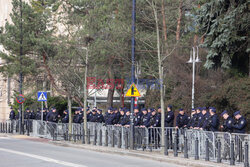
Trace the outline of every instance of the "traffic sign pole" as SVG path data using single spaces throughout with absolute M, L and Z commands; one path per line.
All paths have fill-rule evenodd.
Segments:
M 43 121 L 43 101 L 41 101 L 41 121 Z
M 132 39 L 131 43 L 132 45 L 131 56 L 132 64 L 131 75 L 132 83 L 136 82 L 135 81 L 135 30 L 136 14 L 136 0 L 132 0 L 132 7 L 133 5 L 132 10 Z M 134 98 L 136 97 L 131 97 L 131 124 L 130 128 L 131 130 L 131 134 L 130 149 L 134 149 Z

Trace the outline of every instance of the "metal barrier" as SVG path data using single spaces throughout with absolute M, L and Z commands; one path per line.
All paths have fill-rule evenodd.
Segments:
M 250 138 L 250 134 L 242 134 L 219 132 L 203 131 L 199 130 L 187 129 L 165 128 L 165 138 L 164 145 L 162 145 L 162 136 L 160 127 L 153 127 L 147 128 L 135 127 L 134 130 L 135 136 L 134 145 L 134 149 L 139 150 L 159 151 L 160 149 L 164 148 L 164 154 L 168 156 L 168 151 L 172 151 L 175 157 L 179 154 L 185 158 L 193 157 L 195 160 L 202 159 L 209 161 L 214 161 L 219 163 L 228 161 L 232 166 L 236 163 L 244 164 L 244 167 L 249 167 L 250 152 L 249 148 Z M 104 146 L 114 147 L 126 149 L 130 148 L 130 128 L 126 127 L 111 125 L 106 126 L 100 123 L 87 122 L 87 141 L 85 141 L 83 124 L 78 124 L 72 123 L 71 128 L 69 124 L 48 122 L 37 120 L 24 120 L 23 134 L 46 138 L 56 140 L 65 140 L 77 142 L 81 141 L 83 143 Z M 19 133 L 19 120 L 8 120 L 10 121 L 0 123 L 0 133 Z

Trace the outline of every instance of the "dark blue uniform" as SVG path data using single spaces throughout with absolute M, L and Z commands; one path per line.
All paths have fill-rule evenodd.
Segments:
M 165 117 L 165 127 L 173 127 L 174 125 L 174 115 L 173 111 L 168 111 Z
M 194 127 L 195 127 L 197 119 L 197 114 L 193 114 L 189 120 L 187 127 L 187 128 Z
M 104 121 L 104 116 L 100 113 L 99 115 L 97 112 L 98 121 L 99 123 L 103 123 Z
M 186 125 L 188 124 L 188 117 L 185 113 L 184 115 L 178 114 L 176 118 L 176 126 L 178 126 L 178 128 L 182 128 Z
M 9 115 L 9 119 L 11 120 L 14 120 L 15 118 L 15 113 L 12 109 Z
M 96 113 L 93 114 L 92 112 L 92 116 L 90 118 L 90 122 L 99 122 L 98 114 Z
M 207 113 L 203 115 L 202 112 L 200 117 L 199 115 L 198 126 L 199 128 L 203 128 L 205 131 L 206 129 L 207 122 L 210 116 L 210 115 L 211 114 Z
M 130 116 L 126 115 L 121 115 L 120 118 L 119 122 L 117 123 L 123 126 L 125 125 L 129 125 L 130 123 Z
M 204 122 L 203 127 L 204 130 L 212 131 L 215 132 L 213 131 L 218 131 L 219 125 L 219 119 L 217 114 L 215 114 L 211 116 Z
M 232 133 L 233 131 L 234 119 L 233 118 L 229 116 L 225 121 L 224 119 L 223 126 L 223 130 L 222 128 L 223 132 L 227 132 Z
M 36 116 L 35 120 L 36 119 L 37 120 L 41 120 L 41 111 L 37 111 Z
M 49 122 L 52 122 L 57 123 L 58 121 L 58 113 L 56 112 L 50 112 L 47 116 Z
M 62 119 L 62 123 L 69 123 L 69 114 L 68 113 L 64 115 Z
M 115 114 L 113 113 L 108 113 L 105 118 L 105 124 L 108 125 L 113 125 L 114 123 L 115 118 Z
M 143 114 L 141 117 L 140 122 L 141 120 L 140 125 L 147 126 L 148 122 L 147 123 L 148 119 L 148 114 L 146 113 L 147 114 Z
M 154 127 L 158 127 L 160 123 L 160 122 L 159 118 L 157 114 L 153 115 L 151 113 L 149 117 L 148 115 L 147 126 L 145 127 L 152 127 L 150 126 Z
M 231 126 L 234 128 L 234 132 L 237 133 L 245 133 L 246 131 L 247 122 L 246 121 L 244 117 L 242 115 L 241 118 L 240 118 L 237 120 L 236 120 L 234 125 Z
M 83 121 L 83 116 L 82 112 L 78 114 L 76 119 L 76 123 L 77 123 L 81 124 Z
M 140 126 L 141 124 L 141 120 L 142 114 L 143 113 L 139 112 L 135 114 L 134 117 L 134 126 Z
M 74 114 L 73 119 L 73 123 L 77 123 L 78 116 L 78 112 L 77 114 Z

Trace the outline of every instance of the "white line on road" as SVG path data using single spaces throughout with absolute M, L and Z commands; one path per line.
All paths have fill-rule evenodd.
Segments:
M 41 160 L 49 162 L 53 162 L 54 163 L 63 165 L 71 167 L 86 167 L 88 166 L 76 164 L 72 163 L 59 160 L 54 159 L 47 157 L 37 155 L 33 154 L 26 153 L 13 150 L 8 149 L 0 148 L 0 151 L 3 151 L 11 153 L 25 156 Z

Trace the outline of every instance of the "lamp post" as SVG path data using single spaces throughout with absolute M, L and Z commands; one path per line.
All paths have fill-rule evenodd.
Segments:
M 135 30 L 136 14 L 136 0 L 132 0 L 132 28 L 131 26 L 132 32 L 131 49 L 131 59 L 132 63 L 131 72 L 131 79 L 133 84 L 135 81 Z M 130 121 L 131 119 L 130 132 L 130 149 L 134 150 L 134 102 L 135 98 L 133 97 L 131 97 L 131 116 Z
M 194 108 L 194 100 L 195 88 L 194 90 L 195 82 L 195 64 L 201 62 L 198 56 L 199 56 L 199 49 L 197 45 L 196 47 L 192 47 L 192 49 L 190 53 L 190 58 L 188 62 L 186 63 L 191 64 L 193 65 L 192 70 L 193 70 L 192 79 L 192 108 Z

